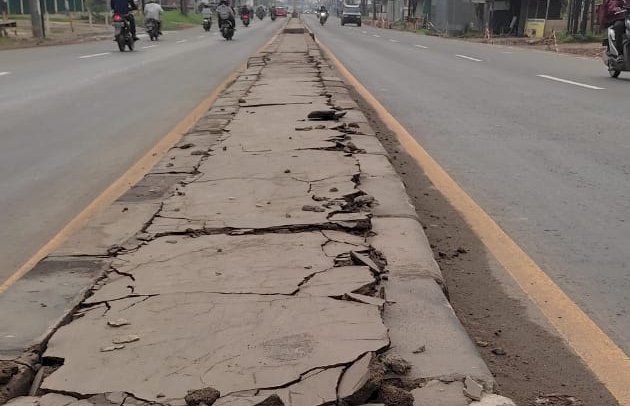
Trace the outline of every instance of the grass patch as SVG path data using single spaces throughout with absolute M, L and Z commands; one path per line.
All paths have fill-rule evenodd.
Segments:
M 592 33 L 588 33 L 584 35 L 580 34 L 570 34 L 566 32 L 557 33 L 557 38 L 558 42 L 563 43 L 588 43 L 601 42 L 601 36 L 596 35 Z
M 181 14 L 180 10 L 172 10 L 168 11 L 165 11 L 162 17 L 162 22 L 163 30 L 175 30 L 201 25 L 203 19 L 201 14 L 194 13 L 190 12 L 186 16 Z

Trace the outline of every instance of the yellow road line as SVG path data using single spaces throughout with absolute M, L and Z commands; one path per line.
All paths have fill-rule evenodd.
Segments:
M 67 238 L 77 231 L 92 217 L 99 211 L 111 204 L 145 176 L 174 144 L 192 127 L 215 102 L 221 93 L 236 79 L 240 72 L 246 70 L 246 61 L 230 74 L 224 81 L 219 84 L 211 94 L 198 105 L 143 156 L 121 176 L 109 186 L 75 217 L 67 224 L 7 279 L 0 286 L 0 294 L 2 294 L 33 268 L 37 263 L 60 246 Z M 258 49 L 257 54 L 274 41 L 278 34 L 277 32 L 271 39 Z
M 344 66 L 327 47 L 320 43 L 321 48 L 345 78 L 372 107 L 378 114 L 380 118 L 396 135 L 400 143 L 423 170 L 434 185 L 463 217 L 478 237 L 529 297 L 540 309 L 553 326 L 617 400 L 621 406 L 630 406 L 630 359 L 555 283 L 447 173 L 412 136 L 362 84 Z

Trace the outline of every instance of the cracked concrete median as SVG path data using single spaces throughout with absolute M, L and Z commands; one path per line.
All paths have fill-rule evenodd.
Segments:
M 292 405 L 296 406 L 384 404 L 388 406 L 410 404 L 452 405 L 467 404 L 493 392 L 494 382 L 456 318 L 442 291 L 442 277 L 403 185 L 363 115 L 310 36 L 303 33 L 300 20 L 290 20 L 290 29 L 249 60 L 248 67 L 199 121 L 138 184 L 46 260 L 97 260 L 97 271 L 88 274 L 89 291 L 80 296 L 80 305 L 67 312 L 42 343 L 42 379 L 33 381 L 32 395 L 13 399 L 12 406 L 147 406 L 151 404 L 182 406 Z

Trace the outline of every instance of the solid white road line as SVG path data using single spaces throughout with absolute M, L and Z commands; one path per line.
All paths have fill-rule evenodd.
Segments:
M 0 76 L 3 76 L 8 75 L 12 72 L 8 72 L 4 71 L 6 72 L 0 72 Z
M 105 53 L 100 53 L 88 55 L 81 56 L 77 59 L 86 59 L 95 57 L 104 56 L 112 53 L 110 52 L 103 52 Z
M 414 46 L 422 49 L 426 49 L 429 47 L 421 45 L 417 44 L 416 44 Z
M 457 57 L 473 61 L 478 62 L 482 62 L 483 60 L 467 56 L 458 54 L 458 55 L 455 56 Z
M 177 44 L 186 42 L 189 40 L 184 39 L 182 40 L 180 40 L 176 41 Z
M 569 84 L 589 89 L 596 90 L 604 90 L 605 88 L 590 85 L 559 78 L 547 75 L 535 75 L 538 77 L 555 81 L 567 84 Z

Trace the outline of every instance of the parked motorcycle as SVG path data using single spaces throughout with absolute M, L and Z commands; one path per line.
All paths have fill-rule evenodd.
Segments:
M 250 21 L 249 14 L 242 14 L 241 16 L 241 20 L 243 24 L 243 25 L 247 27 L 250 23 Z
M 154 19 L 147 19 L 146 24 L 145 22 L 146 31 L 149 36 L 151 41 L 153 41 L 157 40 L 160 34 L 159 31 L 159 23 Z
M 113 23 L 115 34 L 115 40 L 118 45 L 120 51 L 123 52 L 125 51 L 125 47 L 128 47 L 130 51 L 134 51 L 134 39 L 131 33 L 130 24 L 126 17 L 119 14 L 114 14 L 113 19 Z
M 202 24 L 203 28 L 206 32 L 210 31 L 212 23 L 212 21 L 211 17 L 205 17 L 203 18 L 203 22 Z
M 221 22 L 220 31 L 221 31 L 223 38 L 224 38 L 229 41 L 230 40 L 232 40 L 234 33 L 234 28 L 230 20 L 225 20 Z
M 603 62 L 607 65 L 609 74 L 612 78 L 617 78 L 622 71 L 630 71 L 630 7 L 624 7 L 625 19 L 625 33 L 623 34 L 622 43 L 623 51 L 620 55 L 620 51 L 616 47 L 615 34 L 616 34 L 613 28 L 609 27 L 607 31 L 607 38 L 603 40 L 603 45 L 607 47 L 603 55 Z
M 319 20 L 321 25 L 323 26 L 326 22 L 328 17 L 328 13 L 326 12 L 320 12 L 319 15 Z

